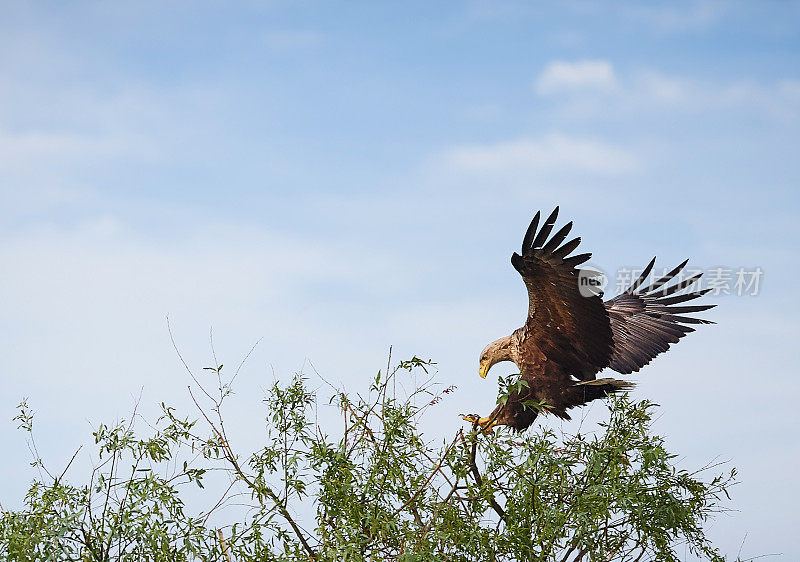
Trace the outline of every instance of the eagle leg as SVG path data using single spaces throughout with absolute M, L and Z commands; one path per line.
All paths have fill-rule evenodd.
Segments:
M 494 418 L 490 417 L 480 417 L 475 414 L 470 414 L 468 415 L 462 415 L 462 419 L 473 424 L 482 428 L 484 433 L 493 433 L 494 427 L 501 424 Z

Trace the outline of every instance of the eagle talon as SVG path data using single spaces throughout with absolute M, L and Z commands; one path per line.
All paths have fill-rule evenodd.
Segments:
M 496 419 L 494 419 L 487 417 L 480 418 L 477 414 L 469 414 L 467 415 L 462 415 L 463 420 L 473 424 L 475 426 L 480 426 L 484 433 L 493 433 L 495 426 L 499 425 Z

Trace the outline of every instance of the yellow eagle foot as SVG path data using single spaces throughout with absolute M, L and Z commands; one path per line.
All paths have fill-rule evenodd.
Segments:
M 495 426 L 500 425 L 497 420 L 487 417 L 482 418 L 475 414 L 469 414 L 467 415 L 462 415 L 463 420 L 473 424 L 481 427 L 484 433 L 492 433 Z

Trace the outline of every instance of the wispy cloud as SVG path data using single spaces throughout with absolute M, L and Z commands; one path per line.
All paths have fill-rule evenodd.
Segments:
M 608 92 L 614 91 L 617 87 L 617 81 L 612 64 L 605 60 L 580 60 L 575 62 L 561 61 L 555 61 L 548 64 L 536 81 L 535 89 L 539 94 L 548 95 L 577 91 Z
M 636 156 L 626 149 L 594 139 L 572 137 L 561 134 L 551 134 L 538 138 L 524 138 L 492 144 L 459 146 L 448 150 L 442 157 L 443 165 L 453 171 L 470 174 L 515 175 L 528 176 L 532 174 L 546 172 L 586 173 L 605 175 L 612 175 L 628 173 L 637 169 L 638 164 Z
M 49 353 L 32 360 L 32 365 L 16 364 L 9 369 L 35 373 L 44 382 L 50 375 L 49 361 L 59 362 L 65 375 L 64 384 L 77 388 L 89 388 L 104 374 L 75 359 L 69 360 L 70 351 L 85 342 L 97 357 L 86 361 L 111 362 L 121 371 L 115 375 L 135 377 L 137 348 L 144 348 L 164 338 L 163 315 L 170 313 L 188 325 L 207 326 L 214 322 L 227 325 L 241 337 L 250 341 L 254 334 L 267 335 L 293 349 L 294 359 L 302 359 L 306 351 L 299 335 L 317 333 L 321 340 L 326 326 L 340 322 L 338 336 L 355 339 L 364 322 L 352 319 L 358 313 L 339 309 L 332 303 L 348 294 L 358 295 L 360 300 L 381 300 L 413 280 L 409 266 L 393 255 L 369 253 L 338 241 L 307 240 L 285 233 L 215 221 L 199 229 L 184 225 L 176 241 L 151 240 L 125 222 L 111 215 L 102 215 L 66 227 L 44 223 L 0 242 L 0 260 L 16 264 L 0 280 L 0 293 L 15 296 L 3 306 L 4 321 L 17 327 L 5 337 L 6 344 L 13 347 L 45 343 Z M 335 287 L 336 293 L 325 298 L 326 307 L 314 306 L 327 287 Z M 134 386 L 155 382 L 144 373 Z M 118 354 L 131 353 L 120 365 Z M 121 382 L 105 381 L 113 387 Z
M 548 99 L 574 117 L 581 118 L 593 115 L 602 116 L 628 114 L 640 116 L 647 111 L 670 111 L 684 113 L 729 111 L 735 109 L 749 109 L 780 118 L 797 117 L 800 112 L 800 81 L 790 78 L 767 83 L 749 79 L 725 82 L 701 78 L 670 75 L 651 68 L 619 72 L 610 61 L 590 61 L 580 60 L 575 62 L 555 61 L 546 64 L 535 81 L 535 91 L 540 97 Z
M 0 130 L 0 172 L 18 169 L 30 171 L 34 168 L 45 165 L 49 166 L 93 158 L 106 158 L 113 155 L 130 154 L 132 149 L 141 155 L 141 150 L 152 154 L 145 142 L 133 143 L 131 138 L 112 137 L 104 135 L 93 135 L 70 132 L 42 131 L 13 134 Z
M 667 3 L 644 3 L 626 4 L 623 11 L 630 17 L 645 22 L 662 31 L 669 32 L 693 31 L 706 29 L 720 21 L 736 6 L 736 2 L 722 2 L 715 0 L 690 0 L 690 1 Z

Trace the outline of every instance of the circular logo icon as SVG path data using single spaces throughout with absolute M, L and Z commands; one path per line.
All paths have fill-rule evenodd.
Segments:
M 606 274 L 599 268 L 586 264 L 578 271 L 578 286 L 580 294 L 584 297 L 602 296 L 608 281 Z

